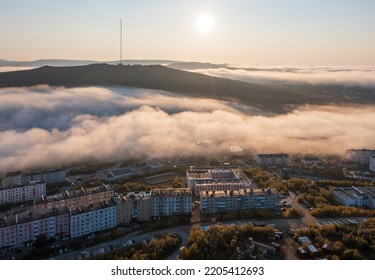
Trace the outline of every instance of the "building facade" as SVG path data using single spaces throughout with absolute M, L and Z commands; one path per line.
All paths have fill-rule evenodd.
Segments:
M 260 165 L 289 165 L 289 156 L 286 154 L 258 154 L 256 157 L 257 163 Z
M 22 174 L 22 180 L 24 183 L 26 182 L 38 180 L 43 180 L 45 181 L 47 185 L 52 184 L 66 182 L 67 177 L 66 170 L 64 169 L 51 169 L 49 170 L 44 170 L 36 172 L 26 173 Z
M 21 185 L 22 183 L 22 172 L 20 171 L 16 171 L 14 172 L 10 172 L 6 173 L 3 179 L 3 188 L 7 188 L 13 185 Z
M 375 150 L 366 149 L 362 148 L 363 149 L 350 149 L 346 150 L 345 158 L 348 160 L 352 161 L 354 163 L 361 165 L 369 165 L 370 159 L 370 158 L 374 153 L 375 155 Z
M 186 172 L 187 185 L 192 191 L 195 195 L 199 195 L 203 191 L 235 190 L 252 188 L 253 186 L 252 182 L 245 175 L 240 168 L 235 168 L 229 167 L 227 168 L 192 168 Z
M 112 203 L 101 202 L 96 204 L 92 204 L 86 207 L 78 206 L 74 208 L 69 208 L 70 212 L 70 237 L 74 238 L 90 234 L 95 232 L 112 228 L 116 227 L 116 205 Z
M 135 218 L 139 221 L 147 221 L 151 219 L 151 191 L 146 191 L 144 192 L 135 192 L 134 195 L 134 202 L 135 206 L 133 210 L 133 213 L 135 213 Z
M 375 208 L 375 187 L 360 187 L 360 188 L 352 186 L 353 187 L 339 188 L 334 188 L 333 191 L 334 196 L 335 196 L 340 203 L 346 206 L 367 207 L 371 208 Z
M 23 173 L 22 171 L 10 172 L 6 173 L 3 180 L 3 187 L 5 188 L 9 187 L 13 185 L 26 184 L 33 181 L 44 181 L 47 185 L 57 183 L 66 182 L 66 170 L 62 169 L 52 169 L 50 170 L 45 170 L 37 172 L 33 172 Z
M 175 214 L 179 215 L 184 214 L 190 214 L 192 211 L 192 193 L 191 189 L 187 188 L 180 188 L 176 189 L 172 188 L 170 189 L 163 189 L 153 190 L 151 196 L 151 217 L 169 216 Z
M 201 212 L 204 214 L 210 214 L 217 213 L 230 212 L 251 209 L 265 209 L 276 210 L 279 204 L 280 196 L 276 189 L 240 189 L 242 190 L 228 191 L 202 191 L 200 195 L 200 202 Z
M 29 201 L 36 200 L 46 195 L 46 183 L 42 181 L 34 181 L 27 184 L 22 184 L 12 185 L 6 188 L 0 189 L 0 204 L 15 203 L 25 202 Z
M 374 154 L 370 157 L 369 168 L 372 172 L 375 172 L 375 154 Z
M 52 238 L 59 239 L 70 235 L 69 221 L 70 222 L 68 209 L 65 207 L 59 209 L 55 208 L 47 212 L 26 212 L 14 215 L 10 217 L 8 216 L 0 218 L 0 248 L 9 247 L 23 247 L 35 241 L 40 235 L 44 235 L 48 238 Z
M 131 223 L 133 216 L 132 218 L 133 210 L 133 200 L 129 197 L 131 196 L 125 196 L 120 194 L 113 196 L 113 200 L 116 205 L 116 224 L 119 225 L 125 225 Z
M 38 200 L 35 205 L 35 210 L 40 211 L 46 209 L 50 209 L 58 207 L 66 206 L 72 208 L 79 207 L 86 207 L 92 203 L 106 202 L 110 201 L 114 194 L 114 187 L 110 184 L 103 184 L 99 186 L 86 189 L 82 188 L 78 190 L 68 192 L 68 191 L 56 195 L 52 195 L 47 197 L 45 196 Z

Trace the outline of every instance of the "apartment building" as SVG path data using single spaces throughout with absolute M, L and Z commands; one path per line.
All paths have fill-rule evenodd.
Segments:
M 22 172 L 20 171 L 16 171 L 14 172 L 7 172 L 4 177 L 3 180 L 3 188 L 7 188 L 13 185 L 21 185 L 22 183 Z
M 134 202 L 133 201 L 130 197 L 131 196 L 127 196 L 120 194 L 116 195 L 112 198 L 113 201 L 116 205 L 116 224 L 118 225 L 122 225 L 130 223 L 132 221 L 133 207 Z
M 44 181 L 47 185 L 49 184 L 65 182 L 66 180 L 66 170 L 62 169 L 53 169 L 49 170 L 44 170 L 36 172 L 29 172 L 25 173 L 21 171 L 9 172 L 5 174 L 3 181 L 3 187 L 5 188 L 9 187 L 13 185 L 26 184 L 33 181 Z
M 35 200 L 40 198 L 46 195 L 46 183 L 43 181 L 33 181 L 26 184 L 9 185 L 9 187 L 0 189 L 0 204 L 15 203 L 25 202 Z
M 161 189 L 153 190 L 151 196 L 151 217 L 169 216 L 173 214 L 188 214 L 192 212 L 192 193 L 191 189 L 187 188 L 172 188 L 168 189 Z
M 360 187 L 351 186 L 353 187 L 338 188 L 334 188 L 333 191 L 334 196 L 335 196 L 340 203 L 346 206 L 351 206 L 364 207 L 375 208 L 375 187 Z
M 375 154 L 374 154 L 370 157 L 369 168 L 370 170 L 374 172 L 375 172 Z
M 143 192 L 135 192 L 134 195 L 134 204 L 137 204 L 133 207 L 133 211 L 135 218 L 139 221 L 146 221 L 151 219 L 151 191 L 147 191 Z
M 95 204 L 93 203 L 85 207 L 81 206 L 73 207 L 69 208 L 70 214 L 70 237 L 74 238 L 90 234 L 95 232 L 112 228 L 116 227 L 116 205 L 113 203 L 104 202 L 100 202 Z
M 85 207 L 93 203 L 106 202 L 110 201 L 114 194 L 114 187 L 110 184 L 102 184 L 102 185 L 86 189 L 82 188 L 80 190 L 70 191 L 54 195 L 41 197 L 35 204 L 35 210 L 40 211 L 38 210 L 50 209 L 65 206 L 69 207 L 74 208 L 78 206 Z
M 249 209 L 268 209 L 273 210 L 277 209 L 279 204 L 280 196 L 276 189 L 271 189 L 244 189 L 229 191 L 226 190 L 222 191 L 202 191 L 200 194 L 200 204 L 201 210 L 203 214 L 208 214 L 237 211 Z
M 370 157 L 374 154 L 375 156 L 375 150 L 372 150 L 363 148 L 361 149 L 350 149 L 346 150 L 345 157 L 346 159 L 351 161 L 357 164 L 362 165 L 369 165 L 370 159 Z
M 257 163 L 260 165 L 289 165 L 289 156 L 286 154 L 280 153 L 282 154 L 258 154 L 256 157 Z
M 68 209 L 64 207 L 62 208 L 55 208 L 45 212 L 24 212 L 20 214 L 16 214 L 11 216 L 6 216 L 0 217 L 0 248 L 15 247 L 23 247 L 35 241 L 40 235 L 44 235 L 48 238 L 52 238 L 59 239 L 70 235 L 69 221 L 70 222 Z
M 64 169 L 50 169 L 48 170 L 44 170 L 36 172 L 32 172 L 24 173 L 22 174 L 22 178 L 23 182 L 25 182 L 37 180 L 44 180 L 48 186 L 48 184 L 53 184 L 57 183 L 66 182 L 67 177 L 66 170 Z
M 248 189 L 253 187 L 252 183 L 246 176 L 240 168 L 231 167 L 225 168 L 195 168 L 193 167 L 186 171 L 186 175 L 187 185 L 192 191 L 195 195 L 199 195 L 203 191 L 212 191 L 231 190 Z

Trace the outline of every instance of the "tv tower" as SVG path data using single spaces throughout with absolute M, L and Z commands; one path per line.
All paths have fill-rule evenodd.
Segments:
M 122 60 L 122 17 L 120 20 L 120 60 L 119 65 L 123 65 Z

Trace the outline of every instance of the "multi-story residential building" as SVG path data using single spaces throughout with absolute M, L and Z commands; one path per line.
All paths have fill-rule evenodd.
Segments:
M 353 187 L 339 188 L 335 188 L 333 189 L 333 193 L 334 195 L 341 204 L 348 206 L 367 207 L 371 208 L 375 208 L 375 187 L 360 187 L 360 188 L 352 186 Z
M 102 202 L 94 204 L 93 203 L 88 206 L 84 207 L 78 206 L 73 208 L 69 208 L 70 212 L 70 237 L 73 238 L 93 233 L 99 231 L 108 229 L 116 227 L 116 206 L 114 203 Z
M 186 172 L 187 186 L 192 190 L 194 194 L 199 195 L 203 191 L 235 190 L 254 187 L 252 183 L 245 175 L 240 168 L 235 168 L 231 167 L 225 168 L 192 168 Z
M 22 247 L 35 241 L 40 235 L 44 235 L 48 238 L 52 238 L 59 239 L 70 235 L 69 219 L 69 210 L 64 206 L 63 208 L 55 208 L 45 212 L 25 212 L 11 216 L 0 217 L 0 248 L 9 247 Z
M 54 169 L 56 170 L 50 169 L 52 170 L 43 170 L 43 171 L 23 173 L 22 171 L 10 172 L 6 173 L 3 180 L 3 187 L 6 188 L 13 185 L 23 184 L 27 184 L 33 181 L 44 181 L 47 185 L 49 184 L 65 182 L 66 180 L 66 170 L 62 169 Z
M 44 170 L 36 172 L 32 172 L 24 173 L 22 175 L 22 180 L 24 183 L 29 181 L 40 180 L 44 180 L 48 186 L 48 184 L 51 184 L 65 182 L 67 178 L 65 169 L 51 169 L 49 170 Z
M 46 195 L 46 183 L 43 181 L 34 181 L 27 184 L 22 184 L 12 185 L 6 188 L 0 189 L 0 204 L 15 203 L 30 201 L 38 199 Z
M 282 154 L 258 154 L 256 158 L 258 164 L 261 165 L 289 165 L 289 156 L 286 154 L 280 153 Z
M 6 173 L 3 179 L 3 188 L 7 188 L 13 185 L 18 185 L 22 184 L 22 172 L 20 171 L 16 171 L 14 172 L 10 172 Z
M 151 191 L 146 191 L 144 192 L 135 192 L 134 195 L 134 203 L 137 205 L 133 208 L 135 215 L 136 219 L 139 221 L 145 221 L 150 220 L 151 216 Z
M 350 149 L 346 150 L 345 158 L 357 164 L 362 165 L 369 165 L 370 159 L 370 158 L 374 153 L 375 155 L 375 150 L 366 149 L 362 148 L 363 149 Z
M 169 189 L 162 189 L 152 190 L 151 199 L 151 216 L 154 217 L 165 216 L 169 216 L 173 214 L 190 214 L 192 211 L 192 193 L 191 189 L 187 188 L 173 188 Z
M 370 156 L 369 169 L 374 172 L 375 172 L 375 154 L 372 154 L 371 158 Z
M 317 157 L 306 156 L 301 159 L 301 162 L 306 166 L 316 165 L 320 163 L 322 161 Z
M 113 196 L 113 200 L 116 205 L 116 221 L 117 225 L 121 225 L 130 223 L 132 221 L 133 207 L 134 202 L 133 201 L 130 197 L 130 195 L 126 196 L 120 194 Z
M 207 214 L 236 211 L 250 209 L 269 209 L 273 210 L 277 209 L 279 204 L 280 196 L 276 189 L 240 189 L 242 190 L 226 191 L 202 191 L 200 195 L 200 205 L 202 213 Z
M 74 208 L 78 206 L 85 207 L 92 203 L 107 202 L 113 197 L 114 193 L 114 187 L 110 184 L 103 184 L 99 186 L 86 189 L 81 188 L 81 190 L 69 191 L 55 195 L 47 196 L 49 197 L 43 196 L 40 200 L 36 201 L 34 208 L 35 210 L 52 209 L 50 208 L 65 206 Z

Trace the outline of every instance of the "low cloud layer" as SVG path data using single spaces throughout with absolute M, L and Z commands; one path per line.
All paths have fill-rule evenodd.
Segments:
M 305 83 L 314 85 L 319 84 L 350 85 L 363 86 L 375 86 L 375 68 L 363 67 L 352 68 L 350 67 L 306 67 L 286 67 L 270 66 L 268 67 L 261 66 L 257 67 L 233 67 L 213 69 L 205 69 L 193 70 L 196 72 L 221 77 L 235 79 L 250 82 L 282 82 Z
M 185 98 L 166 93 L 143 90 L 111 88 L 63 88 L 36 87 L 28 88 L 0 89 L 0 171 L 38 167 L 57 166 L 91 160 L 104 161 L 120 160 L 140 156 L 151 158 L 172 157 L 196 155 L 219 156 L 228 154 L 230 145 L 239 145 L 247 152 L 267 153 L 272 152 L 300 153 L 341 154 L 349 147 L 365 147 L 374 148 L 375 130 L 375 106 L 349 107 L 319 106 L 302 107 L 294 110 L 287 114 L 270 117 L 245 113 L 228 103 L 212 100 Z
M 95 87 L 77 88 L 52 88 L 48 86 L 37 86 L 26 88 L 10 88 L 0 89 L 0 131 L 5 130 L 14 129 L 18 130 L 36 127 L 46 129 L 51 129 L 56 128 L 62 130 L 68 129 L 76 116 L 82 114 L 92 115 L 100 117 L 104 117 L 120 115 L 138 108 L 145 105 L 161 109 L 171 114 L 184 111 L 207 112 L 218 110 L 230 111 L 234 112 L 241 109 L 249 113 L 254 109 L 225 102 L 207 99 L 195 99 L 160 91 L 122 87 L 104 88 Z

